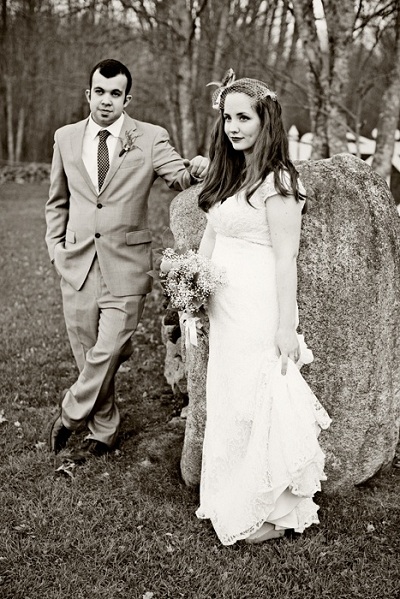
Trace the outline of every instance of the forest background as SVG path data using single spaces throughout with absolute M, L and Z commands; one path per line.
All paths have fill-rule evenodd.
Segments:
M 215 113 L 211 107 L 212 88 L 206 83 L 220 80 L 227 69 L 232 67 L 238 75 L 263 79 L 278 92 L 287 128 L 294 124 L 301 133 L 313 132 L 313 159 L 324 158 L 347 149 L 349 135 L 357 141 L 360 135 L 370 137 L 373 130 L 377 130 L 377 144 L 372 167 L 385 177 L 389 177 L 399 114 L 400 84 L 400 0 L 51 0 L 1 0 L 0 45 L 0 164 L 26 161 L 47 162 L 51 159 L 54 130 L 60 126 L 87 117 L 88 107 L 84 95 L 91 66 L 107 57 L 119 59 L 131 69 L 133 76 L 133 100 L 127 111 L 131 116 L 165 126 L 169 130 L 174 145 L 186 158 L 205 153 Z

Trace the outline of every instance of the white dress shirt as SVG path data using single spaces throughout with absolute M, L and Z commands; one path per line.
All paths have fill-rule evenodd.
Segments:
M 88 119 L 83 139 L 82 152 L 82 159 L 86 169 L 98 194 L 98 171 L 97 158 L 99 139 L 98 135 L 99 131 L 106 129 L 110 134 L 106 141 L 108 149 L 110 165 L 115 152 L 121 144 L 119 144 L 119 137 L 124 119 L 124 113 L 113 123 L 105 128 L 95 123 L 91 115 Z

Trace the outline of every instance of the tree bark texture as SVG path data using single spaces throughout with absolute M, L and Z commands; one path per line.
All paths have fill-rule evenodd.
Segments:
M 349 71 L 349 60 L 352 47 L 352 36 L 355 17 L 353 4 L 347 0 L 324 0 L 323 5 L 327 30 L 328 48 L 323 48 L 317 29 L 312 0 L 297 0 L 293 4 L 293 10 L 308 66 L 309 96 L 312 130 L 314 136 L 312 158 L 325 158 L 334 154 L 347 151 L 347 121 L 345 108 Z
M 15 158 L 16 162 L 21 162 L 22 158 L 23 143 L 24 137 L 25 121 L 26 113 L 24 107 L 20 107 L 18 115 L 18 122 L 16 138 L 15 153 Z
M 347 136 L 347 115 L 345 108 L 349 77 L 349 62 L 352 49 L 352 39 L 355 22 L 355 16 L 353 3 L 346 0 L 322 0 L 328 31 L 329 53 L 329 88 L 330 110 L 328 116 L 327 129 L 330 155 L 348 151 Z
M 398 126 L 400 103 L 400 2 L 397 2 L 397 10 L 395 30 L 396 37 L 395 50 L 393 58 L 393 66 L 389 78 L 389 83 L 382 96 L 382 109 L 379 115 L 378 124 L 378 132 L 376 142 L 376 146 L 372 166 L 378 173 L 388 181 L 390 180 L 395 138 L 395 133 Z
M 7 147 L 8 159 L 12 164 L 15 160 L 14 142 L 13 123 L 13 92 L 12 79 L 9 75 L 5 75 L 6 103 L 6 121 L 7 143 Z
M 307 65 L 308 93 L 309 108 L 311 121 L 311 131 L 313 135 L 312 159 L 319 159 L 329 157 L 329 146 L 326 123 L 328 110 L 329 98 L 329 83 L 327 77 L 327 70 L 324 66 L 323 61 L 323 55 L 318 37 L 313 9 L 313 4 L 312 0 L 299 0 L 293 3 L 293 10 L 300 39 L 302 43 Z

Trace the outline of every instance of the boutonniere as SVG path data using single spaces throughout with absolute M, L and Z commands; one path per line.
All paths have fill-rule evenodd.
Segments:
M 124 139 L 120 139 L 122 144 L 122 148 L 119 154 L 119 157 L 133 149 L 138 148 L 135 144 L 136 139 L 141 136 L 139 135 L 134 135 L 134 131 L 130 130 L 125 132 L 125 137 Z

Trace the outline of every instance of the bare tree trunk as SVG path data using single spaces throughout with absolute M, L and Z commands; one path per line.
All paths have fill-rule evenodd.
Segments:
M 219 20 L 217 33 L 215 41 L 213 60 L 210 81 L 219 81 L 222 77 L 224 73 L 223 72 L 226 68 L 226 64 L 223 68 L 222 62 L 223 50 L 226 42 L 226 38 L 229 24 L 229 15 L 231 0 L 225 0 L 220 8 Z M 215 118 L 215 115 L 208 114 L 205 124 L 204 131 L 202 138 L 202 145 L 204 146 L 208 145 L 208 141 L 210 136 L 210 132 Z M 210 92 L 209 104 L 211 104 L 211 94 Z M 214 91 L 215 88 L 211 90 Z
M 345 111 L 345 107 L 349 78 L 349 66 L 350 52 L 352 45 L 352 36 L 355 23 L 355 15 L 353 3 L 346 0 L 322 0 L 324 8 L 328 32 L 329 48 L 329 73 L 330 87 L 329 91 L 330 107 L 327 123 L 327 130 L 330 155 L 348 151 L 347 135 L 347 115 Z
M 181 127 L 182 149 L 184 157 L 191 158 L 197 154 L 197 138 L 193 110 L 193 105 L 191 63 L 190 56 L 181 56 L 178 71 L 178 92 Z
M 184 39 L 181 43 L 181 53 L 178 66 L 178 91 L 179 107 L 181 123 L 182 150 L 184 157 L 191 158 L 197 154 L 197 137 L 195 117 L 194 113 L 193 74 L 195 66 L 193 56 L 193 45 L 195 42 L 193 32 L 195 25 L 193 21 L 192 15 L 188 8 L 182 6 L 180 16 L 183 27 L 182 27 Z
M 1 22 L 2 20 L 1 27 L 2 32 L 4 35 L 7 29 L 7 0 L 2 0 L 1 5 L 2 6 L 1 13 Z
M 290 48 L 286 58 L 281 67 L 281 73 L 290 73 L 290 68 L 292 64 L 296 61 L 297 52 L 297 48 L 299 40 L 298 30 L 296 21 L 295 20 L 291 39 Z M 278 91 L 280 96 L 283 96 L 288 88 L 288 84 L 289 80 L 288 77 L 280 77 L 281 81 L 279 85 Z
M 25 122 L 25 117 L 26 115 L 25 110 L 22 106 L 19 111 L 18 120 L 18 124 L 16 138 L 15 158 L 16 162 L 20 162 L 22 157 L 22 151 L 24 134 Z
M 347 113 L 345 107 L 347 88 L 349 76 L 349 60 L 352 47 L 352 37 L 355 21 L 354 4 L 348 0 L 322 0 L 325 16 L 327 31 L 327 48 L 322 45 L 317 31 L 312 0 L 296 0 L 293 4 L 293 9 L 300 37 L 308 63 L 309 91 L 309 96 L 312 130 L 314 136 L 312 158 L 324 158 L 340 152 L 348 152 L 347 136 Z
M 0 37 L 0 54 L 2 57 L 0 64 L 0 114 L 4 114 L 7 109 L 6 101 L 5 82 L 5 76 L 7 57 L 6 49 L 8 40 L 7 39 L 8 18 L 7 11 L 7 0 L 2 0 L 1 5 L 1 14 Z M 0 159 L 3 159 L 3 131 L 5 130 L 7 137 L 7 120 L 0 129 Z
M 316 159 L 320 159 L 329 157 L 329 146 L 326 122 L 329 111 L 329 85 L 327 75 L 327 71 L 323 63 L 323 54 L 318 38 L 313 9 L 313 4 L 312 0 L 296 0 L 293 4 L 293 10 L 299 35 L 307 61 L 308 73 L 308 97 L 310 109 L 311 127 L 311 131 L 313 134 L 313 145 L 311 158 Z
M 6 99 L 6 119 L 7 141 L 7 147 L 8 159 L 11 163 L 15 162 L 14 140 L 13 129 L 13 103 L 12 84 L 12 80 L 10 76 L 6 75 L 5 74 Z
M 181 151 L 182 143 L 180 135 L 180 131 L 178 123 L 176 106 L 176 102 L 172 92 L 170 88 L 166 86 L 166 91 L 168 111 L 169 117 L 170 127 L 170 131 L 175 145 L 179 151 Z
M 231 1 L 229 0 L 225 0 L 221 8 L 219 21 L 217 34 L 215 42 L 211 76 L 211 80 L 219 80 L 222 76 L 222 61 L 223 49 L 226 42 L 229 20 L 229 13 Z
M 265 22 L 263 41 L 262 46 L 264 46 L 264 50 L 270 45 L 272 37 L 272 31 L 275 19 L 275 15 L 276 13 L 279 0 L 273 0 L 271 7 L 271 2 L 268 3 L 268 8 L 269 18 Z
M 280 96 L 284 84 L 281 75 L 285 60 L 285 53 L 286 41 L 288 26 L 288 11 L 289 5 L 288 0 L 283 0 L 281 8 L 280 24 L 279 29 L 279 37 L 276 49 L 276 53 L 273 68 L 276 75 L 272 83 L 273 87 Z
M 390 180 L 395 139 L 395 132 L 398 126 L 400 103 L 400 3 L 397 1 L 396 30 L 396 40 L 392 71 L 389 76 L 389 84 L 382 97 L 382 109 L 379 115 L 377 128 L 378 132 L 375 152 L 372 164 L 372 168 L 376 171 L 389 182 Z
M 177 109 L 169 108 L 169 116 L 178 116 L 179 122 L 175 127 L 175 118 L 170 124 L 175 130 L 175 134 L 179 128 L 180 151 L 184 157 L 191 158 L 197 154 L 197 137 L 196 116 L 194 107 L 195 101 L 195 87 L 197 69 L 196 56 L 196 46 L 197 22 L 201 12 L 207 4 L 207 0 L 196 2 L 189 0 L 174 0 L 174 1 L 154 4 L 155 13 L 150 17 L 149 6 L 142 1 L 137 4 L 126 2 L 122 2 L 125 8 L 132 8 L 142 25 L 144 31 L 148 30 L 148 18 L 154 30 L 156 41 L 159 51 L 164 53 L 160 61 L 167 74 L 163 78 L 172 89 L 176 88 L 176 96 Z

